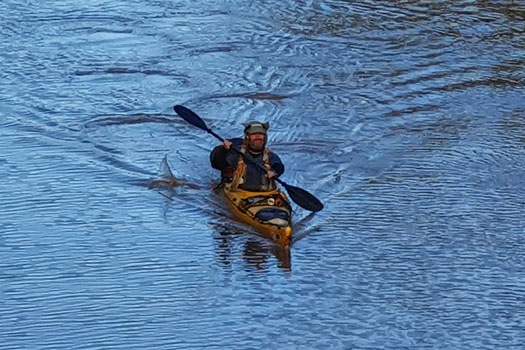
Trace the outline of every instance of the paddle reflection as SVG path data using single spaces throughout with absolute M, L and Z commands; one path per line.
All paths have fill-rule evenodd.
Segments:
M 216 249 L 216 257 L 221 266 L 232 266 L 240 256 L 242 260 L 247 268 L 259 271 L 267 271 L 274 257 L 277 261 L 277 267 L 285 271 L 291 271 L 291 257 L 290 248 L 285 248 L 273 242 L 266 241 L 262 238 L 256 237 L 237 228 L 225 226 L 221 224 L 213 224 L 218 233 L 215 235 Z

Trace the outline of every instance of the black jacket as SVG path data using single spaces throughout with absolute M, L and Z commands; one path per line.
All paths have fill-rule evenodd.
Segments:
M 237 166 L 240 155 L 233 150 L 227 151 L 222 144 L 213 149 L 210 155 L 210 161 L 213 168 L 221 171 L 224 180 L 231 176 L 233 171 Z M 244 182 L 243 184 L 239 185 L 240 188 L 251 191 L 261 191 L 263 173 L 257 167 L 249 162 L 245 161 L 246 171 Z M 269 158 L 271 169 L 279 176 L 284 173 L 284 166 L 279 157 L 274 153 L 270 151 Z M 263 156 L 262 154 L 255 155 L 247 151 L 249 155 L 254 161 L 264 167 Z M 235 138 L 230 140 L 235 148 L 240 150 L 244 139 L 239 138 Z

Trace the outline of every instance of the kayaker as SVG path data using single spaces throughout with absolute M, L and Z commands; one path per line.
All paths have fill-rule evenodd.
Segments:
M 269 123 L 251 122 L 245 125 L 244 132 L 244 138 L 234 138 L 230 140 L 224 140 L 223 144 L 218 146 L 213 149 L 210 155 L 210 159 L 212 167 L 222 172 L 222 182 L 232 182 L 232 187 L 237 187 L 244 190 L 261 192 L 276 189 L 274 178 L 284 174 L 284 166 L 278 155 L 272 152 L 266 147 L 267 139 L 267 132 L 269 128 Z M 238 152 L 233 151 L 232 147 L 238 149 L 241 153 L 245 154 L 257 163 L 267 169 L 266 175 L 255 165 L 250 162 L 243 159 Z

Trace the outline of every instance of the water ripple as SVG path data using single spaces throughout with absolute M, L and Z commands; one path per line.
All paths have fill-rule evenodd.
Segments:
M 0 199 L 0 315 L 2 349 L 169 348 L 335 348 L 442 348 L 465 349 L 520 348 L 523 338 L 524 253 L 525 167 L 523 8 L 518 2 L 448 1 L 431 2 L 323 1 L 175 2 L 134 0 L 130 2 L 19 2 L 8 0 L 0 2 L 0 55 L 2 86 L 0 93 Z M 196 111 L 217 134 L 229 138 L 241 135 L 243 122 L 258 120 L 270 121 L 269 145 L 287 165 L 282 180 L 312 192 L 325 203 L 325 210 L 313 215 L 294 205 L 294 245 L 284 250 L 235 221 L 212 190 L 219 176 L 209 165 L 209 152 L 219 141 L 174 115 L 173 104 L 184 104 Z M 168 159 L 174 177 L 197 186 L 147 189 L 163 157 Z

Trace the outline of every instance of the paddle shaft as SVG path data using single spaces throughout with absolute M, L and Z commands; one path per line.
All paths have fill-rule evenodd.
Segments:
M 284 186 L 293 201 L 305 209 L 316 212 L 322 210 L 324 206 L 316 197 L 307 191 L 299 187 L 289 185 L 278 178 L 273 179 Z M 174 109 L 177 114 L 189 123 L 212 135 L 222 142 L 224 143 L 225 140 L 208 127 L 202 118 L 199 117 L 196 113 L 185 107 L 180 105 L 175 105 Z M 249 163 L 257 167 L 263 174 L 267 174 L 268 170 L 260 164 L 258 163 L 250 156 L 241 152 L 232 145 L 232 149 L 241 156 Z

